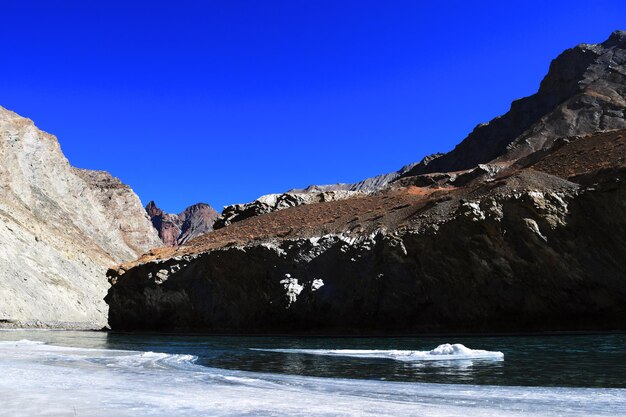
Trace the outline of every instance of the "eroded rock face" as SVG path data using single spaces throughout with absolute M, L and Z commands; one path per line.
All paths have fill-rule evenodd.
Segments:
M 560 141 L 558 146 L 491 176 L 487 167 L 462 187 L 430 189 L 410 186 L 379 194 L 290 208 L 241 221 L 202 237 L 185 250 L 161 254 L 109 271 L 112 285 L 106 300 L 110 305 L 110 324 L 117 329 L 174 329 L 245 332 L 272 331 L 359 332 L 492 331 L 622 329 L 626 320 L 626 270 L 621 261 L 626 254 L 626 156 L 618 151 L 626 148 L 626 130 Z
M 412 227 L 403 230 L 379 231 L 366 236 L 328 235 L 292 240 L 278 240 L 229 247 L 141 264 L 127 271 L 111 270 L 109 274 L 115 282 L 109 291 L 110 323 L 114 329 L 194 329 L 225 332 L 292 331 L 344 332 L 497 331 L 622 328 L 626 318 L 626 272 L 620 260 L 626 255 L 626 189 L 623 180 L 626 170 L 617 175 L 605 178 L 590 188 L 563 181 L 558 191 L 507 188 L 501 192 L 497 187 L 481 190 L 474 198 L 455 201 L 449 216 L 442 217 L 425 210 L 417 214 Z
M 57 138 L 36 128 L 33 122 L 0 107 L 0 320 L 6 324 L 23 325 L 100 328 L 106 324 L 108 308 L 103 299 L 108 287 L 105 275 L 106 269 L 116 263 L 134 258 L 160 243 L 137 197 L 130 188 L 106 172 L 84 170 L 71 167 L 61 151 Z
M 174 329 L 245 332 L 273 331 L 366 332 L 576 330 L 625 329 L 626 321 L 626 209 L 626 129 L 626 105 L 626 33 L 617 32 L 601 45 L 579 45 L 556 58 L 536 95 L 514 102 L 509 113 L 475 129 L 454 151 L 408 169 L 375 193 L 361 193 L 341 200 L 303 202 L 297 193 L 285 197 L 281 211 L 277 197 L 225 210 L 223 221 L 231 224 L 194 240 L 188 248 L 146 254 L 137 261 L 110 270 L 110 324 L 117 329 Z
M 198 203 L 187 208 L 179 215 L 166 213 L 157 207 L 155 202 L 151 201 L 145 208 L 147 213 L 151 220 L 154 227 L 157 231 L 160 238 L 166 246 L 176 247 L 184 244 L 190 240 L 203 234 L 213 230 L 213 225 L 219 214 L 209 205 L 204 203 Z

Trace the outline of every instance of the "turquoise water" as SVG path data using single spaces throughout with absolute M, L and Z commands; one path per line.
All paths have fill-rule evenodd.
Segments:
M 0 332 L 0 415 L 19 416 L 218 416 L 239 417 L 243 416 L 360 417 L 401 416 L 626 416 L 626 357 L 624 334 L 563 336 L 362 338 L 234 337 L 217 336 L 20 330 Z
M 618 334 L 523 336 L 473 337 L 328 338 L 306 337 L 241 337 L 194 335 L 107 333 L 101 332 L 27 331 L 0 332 L 0 340 L 36 340 L 55 345 L 88 348 L 145 351 L 192 355 L 197 357 L 196 364 L 212 368 L 305 376 L 366 379 L 385 381 L 514 386 L 626 388 L 626 334 Z M 300 350 L 355 349 L 371 351 L 394 350 L 428 351 L 444 343 L 461 343 L 469 348 L 503 352 L 504 360 L 476 359 L 443 361 L 406 361 L 372 357 L 348 357 L 296 352 Z M 267 351 L 273 349 L 288 349 L 297 351 L 288 353 Z

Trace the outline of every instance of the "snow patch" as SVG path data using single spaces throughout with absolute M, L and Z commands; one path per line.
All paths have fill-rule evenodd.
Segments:
M 312 291 L 315 291 L 319 289 L 324 286 L 324 283 L 322 279 L 314 279 L 311 285 Z
M 300 294 L 304 288 L 304 286 L 299 284 L 298 279 L 292 278 L 290 274 L 285 274 L 285 279 L 281 280 L 280 282 L 285 290 L 285 295 L 287 296 L 288 302 L 287 308 L 289 308 L 293 303 L 297 301 L 297 298 Z

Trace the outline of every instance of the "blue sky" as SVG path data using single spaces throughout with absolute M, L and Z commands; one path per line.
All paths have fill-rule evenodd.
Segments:
M 249 201 L 263 194 L 316 184 L 354 181 L 393 170 L 433 152 L 449 150 L 477 125 L 507 111 L 512 100 L 535 92 L 552 59 L 564 49 L 580 43 L 602 42 L 614 29 L 626 29 L 626 4 L 622 1 L 489 1 L 461 2 L 296 0 L 274 1 L 41 1 L 3 1 L 1 16 L 0 104 L 34 120 L 39 127 L 56 135 L 73 166 L 109 171 L 131 185 L 145 204 L 152 199 L 169 212 L 177 212 L 198 201 L 208 202 L 219 210 L 226 204 Z

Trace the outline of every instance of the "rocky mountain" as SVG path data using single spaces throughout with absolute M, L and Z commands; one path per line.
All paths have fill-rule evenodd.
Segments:
M 557 138 L 578 135 L 583 135 L 606 130 L 626 128 L 626 31 L 616 31 L 602 44 L 582 44 L 565 51 L 553 61 L 536 94 L 513 102 L 509 112 L 486 123 L 478 125 L 454 150 L 438 158 L 428 165 L 415 167 L 402 175 L 407 176 L 425 173 L 465 170 L 493 160 L 508 161 L 514 160 L 551 145 Z
M 102 301 L 108 287 L 105 275 L 106 269 L 119 262 L 133 259 L 150 248 L 161 244 L 137 197 L 130 188 L 106 172 L 85 170 L 72 167 L 64 156 L 56 138 L 38 129 L 32 121 L 0 107 L 0 323 L 7 325 L 79 327 L 99 328 L 107 324 L 107 305 Z
M 460 187 L 428 187 L 406 186 L 343 200 L 299 206 L 243 220 L 198 238 L 185 247 L 152 251 L 137 261 L 108 271 L 112 287 L 106 299 L 110 306 L 109 324 L 115 329 L 178 329 L 229 332 L 375 332 L 570 330 L 623 328 L 626 318 L 626 271 L 621 261 L 626 253 L 626 130 L 560 141 L 547 155 L 501 171 L 489 181 L 479 177 Z
M 226 206 L 215 222 L 214 229 L 218 229 L 248 218 L 289 208 L 307 204 L 340 200 L 352 197 L 360 193 L 360 192 L 344 190 L 330 190 L 317 192 L 310 188 L 309 190 L 300 192 L 289 192 L 281 194 L 270 194 L 262 196 L 250 203 L 230 205 Z
M 552 64 L 536 95 L 514 102 L 509 113 L 477 129 L 452 152 L 410 169 L 375 193 L 358 193 L 348 198 L 299 205 L 250 216 L 188 242 L 187 247 L 155 249 L 134 262 L 119 265 L 108 272 L 112 285 L 106 299 L 110 306 L 109 324 L 115 329 L 178 329 L 227 332 L 376 332 L 485 331 L 625 329 L 626 317 L 626 270 L 621 261 L 626 255 L 626 126 L 624 108 L 626 35 L 617 31 L 604 44 L 579 46 L 563 53 Z
M 348 191 L 364 193 L 369 193 L 376 192 L 385 188 L 388 184 L 401 177 L 412 170 L 417 169 L 422 169 L 427 166 L 430 162 L 445 154 L 437 153 L 425 157 L 419 162 L 406 165 L 399 170 L 391 173 L 383 174 L 360 181 L 356 183 L 341 183 L 325 185 L 311 185 L 303 189 L 293 189 L 287 192 L 291 194 L 296 193 L 318 193 L 332 191 Z
M 204 203 L 200 203 L 187 207 L 184 211 L 179 214 L 172 214 L 166 213 L 157 207 L 155 201 L 150 201 L 145 209 L 155 229 L 157 230 L 159 237 L 166 246 L 179 246 L 196 237 L 213 230 L 213 225 L 219 214 L 209 205 Z
M 353 184 L 341 183 L 326 185 L 312 185 L 302 189 L 293 189 L 283 194 L 268 194 L 260 197 L 253 202 L 226 206 L 213 225 L 214 229 L 218 229 L 248 218 L 292 207 L 320 202 L 334 201 L 354 197 L 360 194 L 366 194 L 378 192 L 416 166 L 425 166 L 429 163 L 443 154 L 435 154 L 425 157 L 419 162 L 408 165 L 395 172 L 372 177 Z

